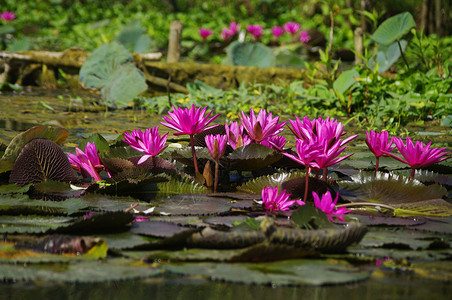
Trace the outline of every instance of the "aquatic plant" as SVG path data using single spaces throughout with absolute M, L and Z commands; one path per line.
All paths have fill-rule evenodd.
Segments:
M 163 119 L 167 122 L 159 122 L 163 125 L 172 129 L 176 131 L 173 135 L 189 135 L 192 151 L 195 173 L 199 173 L 199 172 L 194 145 L 193 137 L 194 135 L 215 127 L 216 126 L 208 126 L 211 122 L 215 120 L 220 114 L 210 117 L 213 111 L 213 110 L 206 114 L 207 107 L 201 108 L 202 107 L 196 108 L 195 107 L 194 103 L 190 109 L 186 108 L 179 107 L 177 108 L 173 106 L 173 112 L 170 111 L 168 112 L 169 116 L 163 116 Z
M 383 150 L 384 154 L 388 155 L 410 166 L 412 170 L 410 177 L 412 179 L 414 178 L 415 170 L 419 168 L 431 165 L 445 160 L 450 157 L 445 156 L 451 152 L 444 150 L 447 148 L 430 148 L 431 142 L 425 145 L 420 141 L 415 141 L 415 145 L 409 137 L 406 138 L 406 146 L 401 138 L 395 137 L 394 142 L 396 146 L 403 158 L 389 152 Z
M 273 26 L 272 29 L 272 35 L 276 38 L 277 38 L 284 34 L 284 29 L 280 26 Z
M 302 42 L 306 44 L 308 43 L 311 38 L 306 30 L 303 30 L 301 33 L 300 38 L 300 42 Z
M 280 133 L 284 130 L 284 126 L 286 122 L 279 123 L 279 117 L 272 117 L 272 113 L 267 113 L 265 109 L 261 109 L 256 117 L 254 112 L 251 108 L 250 112 L 250 116 L 248 116 L 241 110 L 240 119 L 242 124 L 244 128 L 247 132 L 250 137 L 254 142 L 258 143 L 264 140 L 269 137 Z
M 390 156 L 385 152 L 390 152 L 396 147 L 392 146 L 394 138 L 393 136 L 388 142 L 389 134 L 386 130 L 379 133 L 371 130 L 366 133 L 366 143 L 370 151 L 374 154 L 376 158 L 375 171 L 377 174 L 379 167 L 379 157 L 386 157 Z
M 263 187 L 261 194 L 263 205 L 267 212 L 275 213 L 279 211 L 287 211 L 292 205 L 297 204 L 301 206 L 306 204 L 304 201 L 298 200 L 289 200 L 290 195 L 284 190 L 279 191 L 277 186 L 273 187 Z
M 205 137 L 205 141 L 207 146 L 207 148 L 215 162 L 215 173 L 214 192 L 216 192 L 217 191 L 219 171 L 219 162 L 220 158 L 224 155 L 226 149 L 227 141 L 228 139 L 226 135 L 222 135 L 219 134 L 215 135 L 208 135 Z
M 7 22 L 14 20 L 17 17 L 15 13 L 9 11 L 5 11 L 0 14 L 0 19 L 1 19 Z
M 230 126 L 226 123 L 225 125 L 226 135 L 228 139 L 228 144 L 234 149 L 236 149 L 240 147 L 245 146 L 251 143 L 251 140 L 248 135 L 242 133 L 244 129 L 242 125 L 237 122 L 231 122 Z
M 240 24 L 235 22 L 231 22 L 229 25 L 229 28 L 226 28 L 226 27 L 222 29 L 221 36 L 224 40 L 227 40 L 231 38 L 236 34 L 237 34 L 240 29 L 241 25 Z
M 168 133 L 164 134 L 163 136 L 159 135 L 159 127 L 157 126 L 152 128 L 146 129 L 144 133 L 140 129 L 134 130 L 131 133 L 125 132 L 123 141 L 130 145 L 134 149 L 141 152 L 145 153 L 138 162 L 138 164 L 141 164 L 151 157 L 153 157 L 161 153 L 165 149 L 167 148 L 166 142 Z
M 88 177 L 88 175 L 92 177 L 97 181 L 102 181 L 102 179 L 98 172 L 104 169 L 104 166 L 102 165 L 98 156 L 98 151 L 94 142 L 90 143 L 88 142 L 86 146 L 84 151 L 77 147 L 76 148 L 76 154 L 68 153 L 69 161 L 72 165 L 74 169 L 80 171 L 83 177 Z
M 348 210 L 344 207 L 336 208 L 336 205 L 338 200 L 339 194 L 337 193 L 335 198 L 333 201 L 330 191 L 328 191 L 320 197 L 317 193 L 313 191 L 312 193 L 314 200 L 314 205 L 325 213 L 326 213 L 329 220 L 333 220 L 335 216 L 339 221 L 344 221 L 343 215 L 347 213 L 351 212 L 351 210 Z

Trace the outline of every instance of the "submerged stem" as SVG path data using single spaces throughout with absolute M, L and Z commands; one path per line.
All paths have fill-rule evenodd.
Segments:
M 376 159 L 376 163 L 375 174 L 379 173 L 378 172 L 379 166 L 379 158 L 377 155 Z
M 412 169 L 412 173 L 411 171 L 410 179 L 414 179 L 415 171 L 417 169 L 413 168 Z
M 194 144 L 194 135 L 190 135 L 190 141 L 192 150 L 193 162 L 194 162 L 195 174 L 199 173 L 199 171 L 197 161 L 195 149 Z

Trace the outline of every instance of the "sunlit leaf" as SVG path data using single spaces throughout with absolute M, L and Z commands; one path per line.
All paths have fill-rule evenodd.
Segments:
M 275 64 L 275 58 L 273 54 L 271 49 L 264 45 L 260 43 L 242 42 L 234 41 L 226 48 L 227 56 L 227 62 L 232 65 L 237 66 L 237 65 L 248 66 L 269 67 L 273 67 Z
M 408 12 L 404 12 L 387 19 L 379 26 L 370 38 L 380 44 L 387 46 L 399 40 L 413 28 L 416 24 L 412 15 Z

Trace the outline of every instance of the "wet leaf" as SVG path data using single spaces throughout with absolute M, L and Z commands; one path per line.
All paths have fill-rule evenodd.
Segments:
M 416 202 L 442 198 L 448 193 L 445 188 L 438 185 L 432 185 L 426 186 L 418 181 L 399 176 L 378 173 L 376 177 L 374 174 L 362 174 L 354 177 L 352 182 L 343 181 L 339 182 L 340 189 L 339 193 L 343 199 L 353 202 L 362 201 L 389 204 L 398 204 Z
M 157 207 L 157 211 L 168 213 L 174 215 L 207 215 L 220 214 L 228 212 L 231 208 L 230 204 L 228 200 L 224 199 L 215 198 L 200 194 L 178 194 L 170 197 Z
M 123 211 L 131 207 L 132 204 L 138 203 L 137 210 L 143 211 L 155 206 L 155 204 L 146 202 L 140 201 L 131 197 L 126 197 L 114 196 L 99 194 L 89 194 L 84 196 L 81 200 L 83 204 L 88 206 L 91 210 L 96 211 L 106 212 L 111 211 L 109 212 Z
M 43 265 L 14 265 L 0 264 L 0 280 L 44 281 L 57 282 L 85 283 L 94 282 L 102 282 L 124 280 L 134 280 L 156 276 L 162 273 L 162 269 L 157 269 L 146 266 L 141 266 L 133 265 L 123 260 L 110 260 L 106 261 L 86 261 L 72 264 L 60 265 L 49 264 Z
M 223 281 L 247 284 L 259 284 L 276 286 L 293 285 L 322 285 L 343 284 L 355 282 L 367 279 L 370 273 L 354 267 L 347 263 L 334 260 L 287 260 L 271 263 L 249 264 L 202 263 L 196 263 L 177 265 L 170 265 L 166 266 L 167 270 L 173 273 L 191 276 L 197 276 L 201 275 L 215 281 Z
M 106 212 L 102 213 L 95 213 L 91 216 L 86 218 L 81 218 L 77 221 L 71 224 L 64 227 L 55 228 L 55 233 L 72 234 L 96 234 L 116 232 L 124 231 L 130 223 L 134 218 L 133 214 L 124 212 Z
M 160 238 L 171 237 L 175 235 L 184 231 L 190 230 L 190 228 L 181 226 L 174 224 L 166 222 L 150 221 L 145 222 L 139 222 L 133 224 L 130 231 L 135 234 L 139 234 L 147 236 L 159 237 Z
M 44 139 L 35 139 L 26 144 L 15 161 L 10 175 L 9 182 L 17 184 L 21 186 L 31 183 L 35 183 L 50 180 L 69 182 L 79 182 L 74 172 L 66 154 L 62 150 L 58 144 L 50 140 Z
M 239 148 L 235 150 L 226 157 L 230 169 L 235 170 L 239 170 L 247 171 L 260 169 L 275 163 L 281 159 L 282 155 L 278 152 L 268 147 L 258 144 L 251 144 Z
M 270 175 L 258 177 L 253 179 L 236 188 L 240 191 L 257 194 L 260 195 L 263 188 L 270 186 L 276 186 L 280 187 L 285 182 L 291 179 L 300 177 L 305 175 L 304 173 L 296 172 L 291 173 L 277 173 Z
M 201 248 L 224 249 L 229 249 L 242 248 L 250 246 L 264 241 L 265 237 L 261 231 L 223 231 L 215 230 L 209 227 L 205 227 L 201 232 L 193 234 L 187 241 L 188 247 Z
M 49 233 L 58 228 L 67 226 L 74 220 L 73 218 L 56 216 L 36 216 L 30 215 L 28 216 L 0 216 L 0 224 L 3 224 L 0 228 L 0 233 L 18 234 L 25 233 Z
M 30 188 L 31 184 L 22 186 L 19 186 L 15 184 L 11 184 L 7 185 L 0 185 L 0 195 L 9 194 L 25 193 L 28 192 L 29 188 Z
M 59 145 L 60 145 L 66 140 L 69 135 L 68 131 L 64 128 L 47 125 L 42 125 L 31 128 L 26 131 L 19 134 L 12 139 L 7 148 L 3 156 L 0 161 L 0 173 L 12 170 L 14 162 L 21 152 L 27 143 L 34 139 L 47 139 L 52 141 Z
M 234 216 L 216 216 L 207 218 L 203 221 L 207 224 L 215 226 L 232 227 L 237 225 L 233 225 L 237 223 L 242 223 L 247 217 L 241 215 L 238 215 Z M 259 225 L 257 225 L 256 230 L 258 230 L 259 229 Z
M 4 196 L 0 195 L 0 213 L 13 215 L 15 214 L 30 215 L 71 215 L 80 211 L 88 206 L 83 203 L 81 199 L 77 198 L 71 198 L 57 202 L 30 199 L 28 196 L 24 195 L 14 196 Z
M 149 238 L 128 232 L 123 232 L 125 233 L 105 234 L 98 236 L 107 243 L 109 249 L 115 250 L 119 250 L 132 249 L 136 247 L 145 245 L 149 243 Z

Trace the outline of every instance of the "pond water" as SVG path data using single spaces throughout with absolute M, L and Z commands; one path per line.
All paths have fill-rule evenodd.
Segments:
M 392 225 L 386 220 L 382 220 L 378 227 L 373 227 L 359 245 L 351 247 L 345 257 L 338 256 L 334 259 L 345 259 L 371 275 L 364 279 L 345 284 L 326 286 L 303 285 L 299 286 L 280 286 L 236 284 L 207 280 L 200 276 L 179 276 L 169 273 L 141 280 L 112 281 L 103 283 L 55 283 L 47 281 L 32 281 L 8 280 L 0 284 L 0 299 L 33 299 L 44 298 L 67 299 L 122 299 L 126 298 L 143 299 L 238 299 L 366 299 L 444 299 L 452 294 L 452 218 L 448 217 L 437 222 L 424 218 L 420 222 L 415 218 L 407 218 L 406 224 Z M 58 125 L 67 129 L 71 135 L 63 145 L 64 152 L 74 151 L 74 147 L 92 133 L 100 133 L 108 140 L 113 140 L 124 131 L 149 128 L 157 125 L 161 119 L 142 110 L 105 111 L 105 107 L 95 103 L 99 96 L 91 92 L 31 89 L 19 92 L 0 94 L 0 142 L 6 144 L 17 134 L 33 126 L 44 124 Z M 450 149 L 452 140 L 450 128 L 440 127 L 433 122 L 427 125 L 412 125 L 406 129 L 418 133 L 417 139 L 442 143 Z M 369 153 L 365 153 L 365 128 L 355 128 L 351 131 L 361 134 L 347 150 L 356 152 L 354 166 L 369 166 Z M 394 261 L 376 266 L 376 258 L 389 258 Z M 382 166 L 394 166 L 394 162 L 382 160 Z M 450 166 L 444 175 L 450 180 Z M 451 201 L 450 187 L 445 200 Z M 366 216 L 356 216 L 364 220 L 371 223 Z M 403 261 L 409 257 L 409 262 Z

